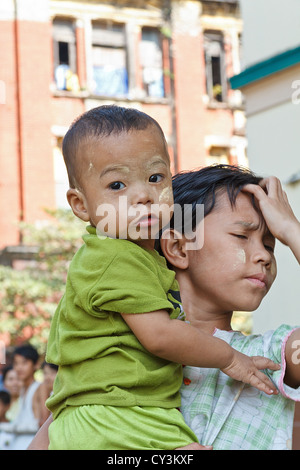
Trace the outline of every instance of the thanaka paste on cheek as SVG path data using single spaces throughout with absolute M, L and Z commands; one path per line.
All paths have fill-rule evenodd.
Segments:
M 165 187 L 167 188 L 164 188 L 159 196 L 159 203 L 162 204 L 164 203 L 169 204 L 173 199 L 173 193 L 171 188 L 169 187 Z
M 242 264 L 245 264 L 246 262 L 246 254 L 244 250 L 239 248 L 240 249 L 236 249 L 236 256 L 234 266 L 234 268 L 236 268 Z

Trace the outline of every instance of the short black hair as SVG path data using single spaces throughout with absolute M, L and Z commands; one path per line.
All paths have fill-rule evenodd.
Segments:
M 25 358 L 32 361 L 34 365 L 35 364 L 37 363 L 39 359 L 39 356 L 38 352 L 33 346 L 29 345 L 21 345 L 23 346 L 16 347 L 16 348 L 14 351 L 14 356 L 17 355 L 23 356 Z
M 263 178 L 256 175 L 247 168 L 237 166 L 221 164 L 216 164 L 196 170 L 180 172 L 173 177 L 173 183 L 174 204 L 179 206 L 183 209 L 185 204 L 190 205 L 192 212 L 192 219 L 191 228 L 194 230 L 198 221 L 196 221 L 196 208 L 197 204 L 204 204 L 204 217 L 210 213 L 216 204 L 216 198 L 218 194 L 227 193 L 231 205 L 234 206 L 238 195 L 246 184 L 254 184 L 258 185 Z M 174 227 L 183 233 L 184 227 L 182 223 L 182 227 Z M 254 198 L 252 198 L 254 207 L 255 207 Z
M 0 390 L 0 401 L 5 405 L 10 405 L 11 401 L 11 397 L 9 392 L 5 390 Z
M 104 105 L 92 109 L 79 116 L 72 124 L 66 134 L 63 140 L 62 150 L 65 163 L 67 169 L 70 187 L 75 189 L 76 183 L 76 157 L 80 148 L 80 143 L 88 138 L 99 137 L 106 137 L 113 133 L 118 134 L 132 130 L 145 130 L 151 125 L 155 125 L 161 133 L 163 139 L 165 140 L 164 134 L 161 127 L 156 120 L 147 114 L 134 108 L 127 108 L 115 105 Z
M 52 369 L 56 371 L 58 371 L 58 365 L 51 363 L 49 363 L 45 361 L 42 364 L 41 368 L 42 370 L 46 367 L 44 366 L 47 366 Z

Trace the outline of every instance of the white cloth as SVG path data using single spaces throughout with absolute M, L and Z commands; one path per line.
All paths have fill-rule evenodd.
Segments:
M 287 325 L 281 325 L 278 329 L 259 335 L 245 336 L 239 332 L 215 330 L 214 336 L 224 340 L 237 350 L 249 356 L 254 356 L 258 355 L 268 357 L 277 363 L 281 363 L 281 371 L 265 371 L 279 391 L 279 395 L 267 395 L 250 386 L 242 384 L 231 379 L 217 369 L 208 369 L 192 367 L 184 367 L 184 379 L 181 391 L 182 404 L 181 408 L 185 421 L 195 433 L 201 444 L 213 446 L 214 450 L 277 450 L 290 449 L 292 444 L 292 433 L 295 401 L 300 401 L 300 388 L 294 389 L 284 384 L 284 377 L 286 368 L 285 353 L 286 343 L 294 328 Z
M 38 420 L 34 415 L 32 404 L 34 395 L 40 385 L 39 382 L 34 381 L 29 387 L 24 394 L 21 394 L 19 412 L 14 421 L 10 425 L 10 430 L 13 434 L 13 437 L 11 441 L 9 446 L 9 450 L 26 450 L 39 428 L 39 424 Z

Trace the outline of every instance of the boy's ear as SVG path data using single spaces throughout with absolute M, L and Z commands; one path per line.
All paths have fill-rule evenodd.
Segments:
M 165 257 L 170 264 L 175 268 L 182 269 L 182 270 L 187 268 L 189 264 L 188 256 L 186 248 L 186 238 L 181 234 L 173 229 L 167 229 L 163 234 L 163 236 L 160 241 L 161 248 Z
M 77 217 L 86 222 L 90 220 L 89 214 L 85 203 L 85 199 L 83 195 L 79 190 L 71 188 L 67 192 L 67 199 L 70 206 L 73 212 Z

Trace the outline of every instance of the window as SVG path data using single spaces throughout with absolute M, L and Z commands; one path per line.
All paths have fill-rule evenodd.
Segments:
M 73 21 L 64 19 L 54 19 L 53 24 L 53 41 L 54 63 L 54 75 L 56 86 L 58 90 L 72 90 L 78 87 L 78 83 L 75 83 L 77 79 L 76 72 L 76 41 Z
M 205 63 L 206 67 L 206 83 L 207 93 L 211 101 L 223 102 L 226 101 L 227 91 L 227 83 L 225 65 L 225 57 L 223 39 L 222 33 L 216 32 L 206 32 L 204 35 Z
M 206 165 L 221 164 L 230 164 L 230 149 L 227 147 L 222 147 L 212 146 L 209 151 L 209 155 L 206 158 Z
M 147 96 L 159 98 L 164 97 L 165 93 L 164 88 L 163 65 L 163 59 L 160 33 L 159 31 L 151 28 L 142 28 L 142 37 L 140 47 L 140 61 L 142 68 L 143 86 Z
M 126 51 L 125 30 L 123 25 L 112 23 L 94 23 L 92 35 L 92 52 L 93 74 L 93 80 L 94 84 L 92 92 L 97 95 L 112 96 L 126 96 L 128 93 L 128 79 Z

